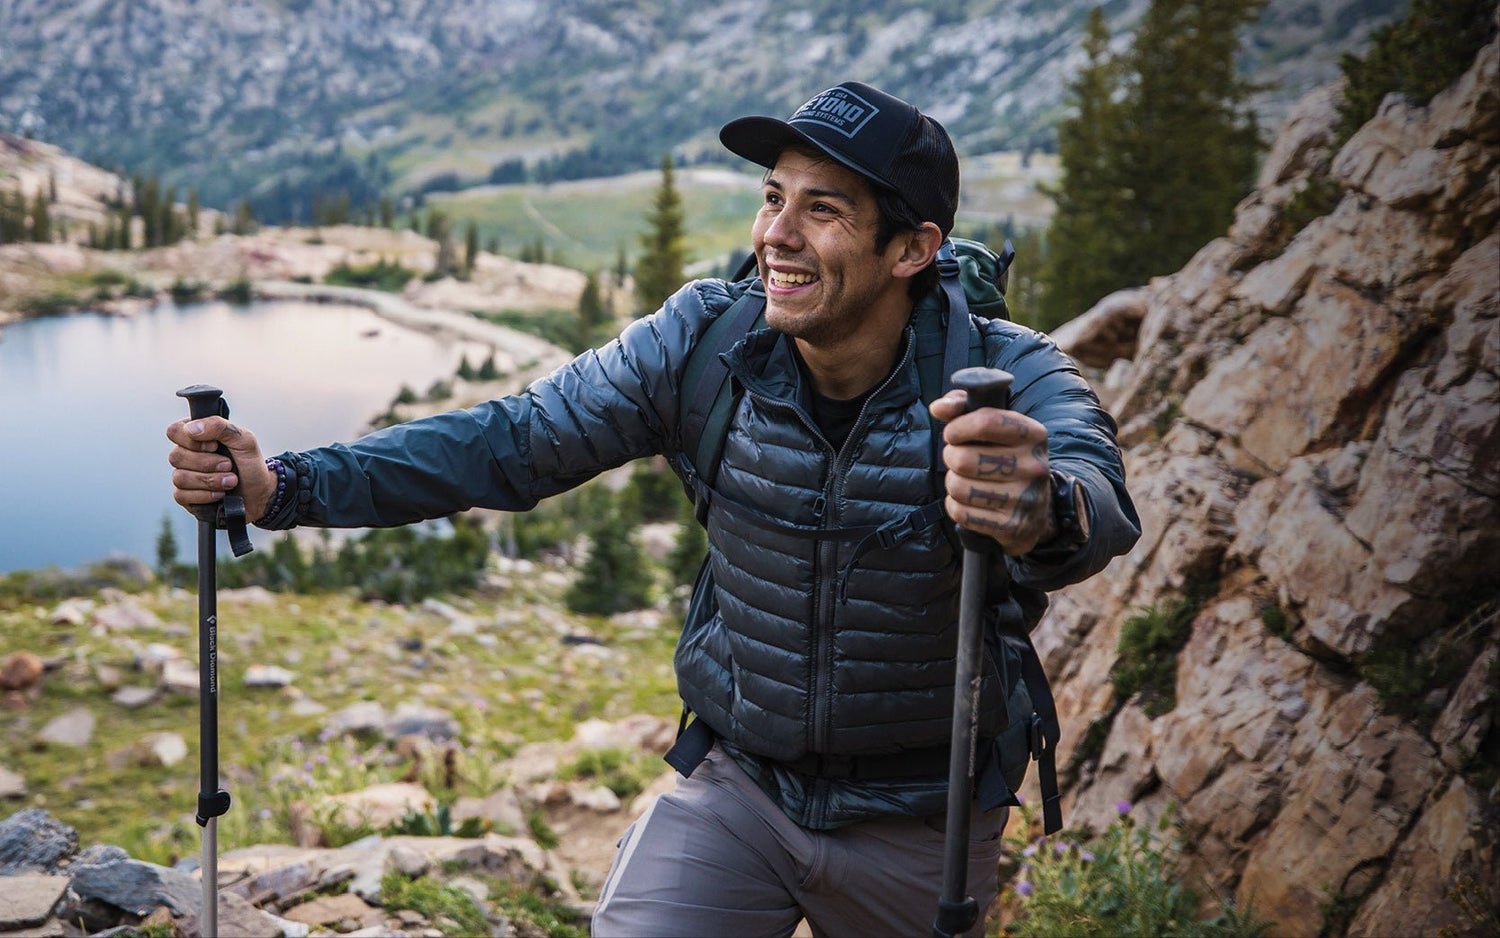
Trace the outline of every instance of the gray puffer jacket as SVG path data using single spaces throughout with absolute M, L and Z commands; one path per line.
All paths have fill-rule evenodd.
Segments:
M 949 526 L 937 523 L 889 550 L 868 551 L 851 564 L 853 544 L 800 538 L 746 522 L 714 502 L 707 513 L 711 558 L 698 582 L 675 658 L 684 701 L 800 824 L 824 829 L 869 816 L 930 814 L 942 810 L 946 778 L 828 779 L 787 768 L 818 758 L 925 752 L 947 745 L 951 721 L 960 564 Z M 636 457 L 678 454 L 681 380 L 688 353 L 712 319 L 727 310 L 743 287 L 708 279 L 690 284 L 602 349 L 587 352 L 519 395 L 389 428 L 355 442 L 282 457 L 297 469 L 304 492 L 296 523 L 346 527 L 396 525 L 476 506 L 518 511 Z M 942 491 L 908 331 L 901 360 L 869 400 L 840 452 L 833 451 L 810 416 L 806 383 L 787 338 L 769 330 L 750 334 L 729 353 L 730 372 L 743 388 L 715 486 L 725 496 L 799 528 L 840 527 L 887 522 L 935 500 Z M 1081 549 L 1009 559 L 1012 587 L 992 597 L 980 732 L 987 741 L 998 735 L 1005 710 L 1000 670 L 1010 674 L 1010 713 L 1031 713 L 1019 663 L 1025 636 L 1046 608 L 1045 591 L 1084 579 L 1131 546 L 1139 532 L 1110 418 L 1069 359 L 1042 335 L 1002 320 L 979 323 L 986 363 L 1013 373 L 1012 407 L 1048 426 L 1050 463 L 1087 489 L 1092 537 Z M 992 748 L 1013 786 L 1025 764 L 1024 734 Z

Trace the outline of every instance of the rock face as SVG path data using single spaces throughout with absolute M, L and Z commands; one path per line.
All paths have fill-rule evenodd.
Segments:
M 1428 935 L 1473 927 L 1448 893 L 1469 878 L 1499 900 L 1500 734 L 1494 719 L 1500 628 L 1500 212 L 1500 46 L 1492 42 L 1460 81 L 1422 108 L 1393 95 L 1345 146 L 1331 153 L 1334 92 L 1318 92 L 1304 102 L 1271 152 L 1257 190 L 1241 204 L 1229 236 L 1208 244 L 1178 273 L 1106 303 L 1079 338 L 1104 365 L 1139 318 L 1134 354 L 1112 401 L 1145 534 L 1132 553 L 1097 578 L 1061 593 L 1035 636 L 1054 685 L 1064 728 L 1060 763 L 1072 761 L 1068 823 L 1103 825 L 1123 797 L 1158 811 L 1177 804 L 1192 873 L 1276 923 L 1273 934 Z M 1136 611 L 1192 593 L 1201 605 L 1177 666 L 1175 709 L 1152 720 L 1135 700 L 1114 701 L 1109 681 L 1123 622 Z M 1330 213 L 1289 232 L 1288 202 L 1314 174 L 1331 178 L 1341 193 Z M 1101 753 L 1074 752 L 1091 720 L 1113 717 Z

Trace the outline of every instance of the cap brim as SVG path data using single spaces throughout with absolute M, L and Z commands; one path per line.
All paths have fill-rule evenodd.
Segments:
M 733 153 L 767 168 L 773 168 L 781 153 L 789 147 L 803 147 L 815 149 L 883 188 L 894 190 L 888 182 L 838 152 L 831 149 L 784 121 L 769 117 L 756 116 L 737 119 L 724 125 L 719 132 L 720 142 Z

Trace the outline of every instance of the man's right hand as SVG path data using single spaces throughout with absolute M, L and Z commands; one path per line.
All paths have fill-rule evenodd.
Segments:
M 256 439 L 250 431 L 232 424 L 223 417 L 178 420 L 166 429 L 167 438 L 175 444 L 169 455 L 169 463 L 175 468 L 172 477 L 174 501 L 186 508 L 215 503 L 238 483 L 248 519 L 253 522 L 262 519 L 276 490 L 277 476 L 266 466 Z M 214 451 L 219 443 L 224 444 L 234 461 Z

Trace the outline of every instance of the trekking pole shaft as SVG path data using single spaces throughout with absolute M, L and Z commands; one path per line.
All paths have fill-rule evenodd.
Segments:
M 216 562 L 218 505 L 203 505 L 192 510 L 198 520 L 198 568 L 200 740 L 200 784 L 196 820 L 203 829 L 202 848 L 203 911 L 200 921 L 203 936 L 217 935 L 217 818 L 228 810 L 230 795 L 219 787 L 218 720 Z M 228 414 L 219 389 L 203 385 L 196 385 L 179 391 L 177 395 L 188 399 L 191 419 Z M 220 453 L 229 455 L 221 443 L 217 448 Z
M 973 799 L 983 652 L 983 618 L 989 592 L 990 559 L 999 546 L 987 536 L 960 527 L 959 532 L 964 551 L 956 661 L 942 890 L 933 930 L 936 938 L 951 938 L 974 926 L 979 913 L 976 900 L 967 894 L 969 832 Z M 1011 375 L 993 368 L 964 368 L 953 375 L 953 384 L 967 392 L 969 410 L 985 407 L 1008 408 Z M 1004 565 L 997 565 L 998 576 L 1005 576 Z

